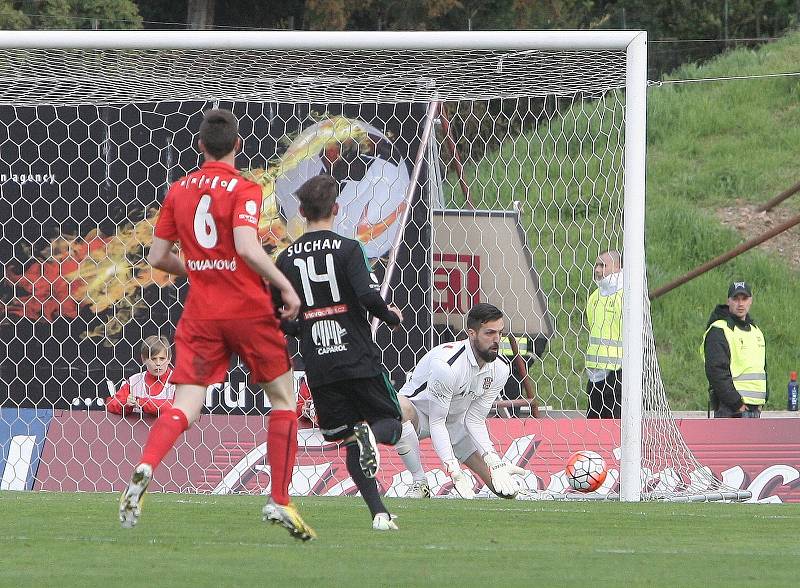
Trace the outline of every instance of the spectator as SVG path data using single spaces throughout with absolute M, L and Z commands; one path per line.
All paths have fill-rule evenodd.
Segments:
M 511 335 L 503 335 L 500 344 L 500 355 L 504 356 L 509 363 L 511 372 L 509 377 L 498 401 L 508 400 L 506 401 L 526 400 L 530 402 L 530 408 L 521 406 L 511 406 L 497 409 L 497 416 L 506 417 L 538 416 L 538 408 L 534 399 L 528 396 L 528 391 L 525 387 L 528 372 L 532 359 L 536 356 L 532 353 L 533 345 L 530 337 L 526 335 L 519 335 L 515 337 L 518 347 L 518 353 L 514 353 L 509 337 Z
M 170 344 L 166 338 L 153 335 L 146 338 L 141 347 L 141 359 L 145 370 L 132 376 L 126 380 L 117 392 L 106 400 L 106 407 L 109 412 L 124 415 L 137 412 L 145 413 L 157 416 L 160 412 L 172 408 L 172 401 L 175 391 L 175 386 L 170 381 L 172 373 Z
M 623 343 L 622 338 L 623 285 L 622 258 L 620 252 L 613 250 L 600 253 L 594 265 L 594 279 L 599 287 L 588 297 L 586 311 L 589 330 L 589 340 L 586 354 L 585 367 L 587 375 L 587 387 L 588 403 L 587 418 L 621 418 L 621 412 Z
M 731 283 L 728 291 L 727 303 L 718 305 L 710 315 L 704 337 L 702 350 L 709 387 L 710 404 L 716 418 L 760 418 L 762 409 L 768 399 L 765 337 L 748 313 L 753 301 L 751 286 L 744 281 Z

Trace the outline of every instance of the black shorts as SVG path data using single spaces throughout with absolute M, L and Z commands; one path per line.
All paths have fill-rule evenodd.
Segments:
M 401 420 L 401 413 L 396 391 L 385 373 L 375 377 L 344 380 L 310 388 L 321 432 L 326 441 L 338 441 L 353 435 L 353 425 L 363 421 L 369 423 L 388 418 Z

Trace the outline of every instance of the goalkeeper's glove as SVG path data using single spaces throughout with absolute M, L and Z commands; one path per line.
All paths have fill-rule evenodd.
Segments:
M 461 498 L 468 499 L 473 499 L 475 495 L 473 489 L 473 484 L 469 477 L 468 478 L 461 469 L 457 460 L 449 460 L 445 462 L 445 468 L 453 483 L 454 488 Z
M 523 476 L 528 472 L 522 468 L 511 464 L 503 460 L 495 452 L 489 452 L 484 455 L 484 460 L 490 471 L 492 485 L 496 494 L 508 498 L 513 498 L 519 492 L 519 485 L 517 481 L 513 476 L 518 475 Z

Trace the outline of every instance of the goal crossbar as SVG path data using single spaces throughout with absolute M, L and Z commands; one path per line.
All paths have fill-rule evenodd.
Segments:
M 181 49 L 229 49 L 236 50 L 259 49 L 294 50 L 447 50 L 471 49 L 476 50 L 624 50 L 635 40 L 647 37 L 644 31 L 496 31 L 386 32 L 370 31 L 357 33 L 342 31 L 313 32 L 309 31 L 238 31 L 234 34 L 226 31 L 30 31 L 2 31 L 0 35 L 0 49 L 38 48 L 43 49 L 149 49 L 158 50 Z

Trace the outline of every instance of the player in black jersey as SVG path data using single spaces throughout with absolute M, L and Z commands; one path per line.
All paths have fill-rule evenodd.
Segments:
M 374 477 L 379 467 L 380 455 L 376 442 L 393 445 L 398 441 L 402 430 L 400 409 L 396 393 L 381 362 L 379 349 L 372 338 L 367 311 L 393 328 L 399 327 L 403 315 L 398 308 L 385 302 L 379 294 L 379 284 L 360 243 L 331 231 L 338 209 L 339 185 L 332 176 L 320 175 L 305 182 L 296 192 L 300 205 L 300 212 L 307 220 L 306 232 L 278 256 L 277 266 L 288 278 L 301 297 L 302 306 L 296 322 L 285 326 L 286 333 L 300 337 L 300 348 L 321 431 L 326 440 L 343 442 L 346 448 L 346 465 L 349 473 L 371 511 L 374 530 L 393 530 L 397 528 L 381 499 Z M 281 305 L 280 292 L 272 289 L 276 307 Z

